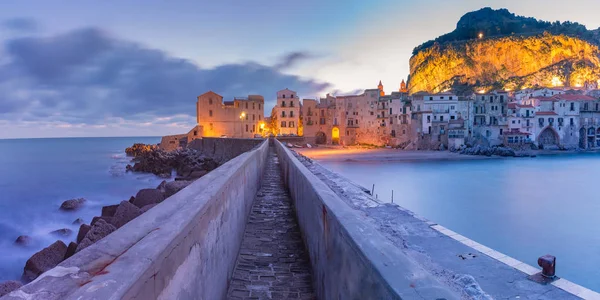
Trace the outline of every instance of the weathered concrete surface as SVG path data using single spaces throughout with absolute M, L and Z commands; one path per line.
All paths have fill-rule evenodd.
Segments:
M 427 272 L 452 289 L 460 293 L 464 298 L 477 299 L 550 299 L 577 299 L 579 298 L 551 285 L 543 285 L 537 284 L 527 279 L 527 274 L 494 259 L 470 247 L 431 228 L 435 223 L 427 221 L 411 212 L 396 205 L 377 201 L 364 192 L 364 188 L 306 158 L 294 153 L 297 158 L 314 174 L 337 194 L 348 206 L 361 215 L 361 219 L 364 224 L 375 228 L 398 248 L 419 265 Z
M 79 252 L 53 269 L 46 272 L 31 283 L 7 295 L 1 299 L 166 299 L 222 299 L 226 296 L 228 283 L 231 276 L 242 239 L 245 225 L 253 200 L 260 183 L 268 147 L 266 142 L 255 150 L 242 154 L 206 175 L 142 215 L 128 223 L 107 237 Z
M 289 149 L 285 148 L 281 143 L 275 142 L 285 181 L 290 190 L 305 243 L 308 249 L 312 268 L 316 294 L 319 299 L 459 299 L 461 294 L 436 279 L 380 233 L 375 227 L 363 221 L 364 215 L 350 207 L 300 162 Z
M 242 244 L 233 276 L 229 286 L 228 299 L 314 299 L 308 254 L 302 241 L 300 230 L 294 212 L 291 199 L 284 185 L 277 157 L 271 147 L 263 181 L 260 189 L 256 196 L 246 227 Z
M 199 151 L 204 155 L 212 158 L 216 161 L 221 163 L 229 160 L 243 153 L 251 150 L 266 140 L 263 139 L 250 139 L 228 138 L 210 138 L 204 137 L 204 138 L 195 140 L 188 144 L 186 147 Z

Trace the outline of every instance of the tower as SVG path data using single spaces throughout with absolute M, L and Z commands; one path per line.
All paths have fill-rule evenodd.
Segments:
M 384 96 L 385 94 L 384 89 L 383 91 L 383 86 L 381 80 L 380 81 L 378 85 L 378 89 L 379 89 L 380 96 Z
M 398 90 L 402 93 L 406 93 L 407 91 L 406 82 L 405 84 L 404 78 L 401 82 L 400 86 L 400 90 Z

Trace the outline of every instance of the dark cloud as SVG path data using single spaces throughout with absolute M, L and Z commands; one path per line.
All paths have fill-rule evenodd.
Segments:
M 293 52 L 284 56 L 279 63 L 275 65 L 276 70 L 277 69 L 286 69 L 294 66 L 303 60 L 307 60 L 313 58 L 317 58 L 314 54 L 306 52 Z
M 12 18 L 14 19 L 9 19 L 2 22 L 2 26 L 6 28 L 11 30 L 25 32 L 36 31 L 38 28 L 38 24 L 33 19 L 25 18 Z
M 164 117 L 183 115 L 186 120 L 195 115 L 195 102 L 197 96 L 209 90 L 213 90 L 228 99 L 249 94 L 262 94 L 270 105 L 274 103 L 276 91 L 286 87 L 294 89 L 301 95 L 313 95 L 328 88 L 330 84 L 280 73 L 279 68 L 293 65 L 296 61 L 307 58 L 309 54 L 291 53 L 283 61 L 270 66 L 250 62 L 223 65 L 210 69 L 202 69 L 190 61 L 171 57 L 159 50 L 145 48 L 132 42 L 116 39 L 98 29 L 88 28 L 50 37 L 28 37 L 11 39 L 4 44 L 8 62 L 0 66 L 0 119 L 18 119 L 89 124 L 101 124 L 113 118 L 120 118 L 125 120 L 149 122 Z

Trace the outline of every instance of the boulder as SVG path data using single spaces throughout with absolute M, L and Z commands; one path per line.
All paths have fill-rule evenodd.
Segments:
M 156 189 L 142 189 L 136 194 L 135 199 L 133 203 L 134 204 L 139 208 L 141 208 L 147 205 L 152 204 L 158 203 L 162 202 L 165 198 L 165 196 L 160 190 Z
M 51 234 L 62 237 L 67 237 L 71 235 L 72 234 L 72 230 L 67 228 L 63 228 L 61 229 L 55 230 L 49 233 Z
M 66 211 L 71 211 L 78 210 L 86 201 L 86 199 L 82 198 L 76 198 L 78 199 L 73 199 L 67 200 L 65 201 L 61 204 L 60 209 Z
M 128 201 L 131 203 L 134 203 L 135 199 L 134 195 L 133 197 L 132 195 Z
M 26 282 L 32 281 L 44 272 L 45 272 L 53 268 L 61 262 L 63 261 L 67 250 L 67 246 L 61 241 L 59 240 L 54 243 L 46 248 L 43 249 L 36 253 L 27 261 L 24 269 L 23 278 Z
M 83 219 L 79 218 L 72 222 L 73 225 L 79 225 L 84 223 Z
M 76 251 L 78 244 L 74 242 L 70 242 L 67 248 L 64 259 L 66 260 L 67 259 L 74 255 Z
M 119 205 L 112 205 L 108 206 L 103 206 L 101 216 L 104 217 L 113 217 Z
M 15 240 L 15 244 L 19 245 L 20 246 L 27 246 L 31 244 L 32 242 L 32 238 L 29 236 L 25 235 L 21 235 Z
M 116 230 L 115 226 L 106 222 L 105 220 L 99 219 L 90 229 L 85 236 L 77 246 L 76 253 L 84 249 L 103 238 L 111 233 Z
M 217 168 L 218 168 L 219 164 L 215 161 L 212 159 L 208 159 L 204 161 L 202 165 L 203 169 L 207 171 L 211 171 Z
M 96 222 L 97 222 L 102 219 L 108 223 L 112 223 L 112 221 L 113 217 L 111 217 L 97 216 L 93 218 L 90 224 L 92 226 L 94 226 Z
M 147 205 L 140 209 L 140 211 L 142 214 L 146 212 L 158 204 L 150 204 L 148 205 Z
M 133 204 L 126 201 L 122 201 L 119 205 L 113 218 L 112 223 L 117 229 L 121 227 L 138 216 L 142 214 L 141 210 Z
M 12 281 L 7 281 L 0 283 L 0 297 L 1 297 L 21 287 L 22 285 L 22 283 L 18 281 L 10 280 Z
M 165 186 L 165 197 L 167 198 L 173 195 L 178 192 L 193 182 L 191 181 L 179 180 L 181 181 L 174 181 L 168 182 Z
M 164 192 L 166 184 L 167 184 L 167 181 L 165 180 L 163 180 L 157 187 L 156 189 L 160 190 Z
M 91 226 L 86 224 L 81 224 L 77 237 L 76 241 L 78 242 L 76 243 L 80 243 L 89 231 L 91 228 Z
M 208 173 L 208 171 L 204 170 L 194 170 L 196 171 L 192 171 L 188 177 L 193 178 L 191 179 L 196 179 L 200 178 Z

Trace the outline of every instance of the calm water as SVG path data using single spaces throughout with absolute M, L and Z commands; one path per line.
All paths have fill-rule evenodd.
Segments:
M 75 240 L 79 225 L 71 225 L 75 219 L 82 218 L 88 225 L 93 216 L 100 215 L 102 205 L 116 204 L 127 199 L 141 188 L 154 187 L 161 181 L 156 176 L 125 173 L 125 166 L 129 160 L 125 156 L 124 149 L 135 142 L 150 143 L 158 143 L 160 138 L 137 137 L 139 138 L 85 138 L 0 140 L 0 281 L 20 278 L 26 261 L 32 254 L 56 241 L 57 237 L 47 234 L 51 231 L 62 228 L 71 228 L 74 234 L 67 238 L 60 238 L 66 243 Z M 83 209 L 76 212 L 63 212 L 58 210 L 63 200 L 82 197 L 88 200 Z M 14 240 L 20 235 L 31 235 L 34 241 L 32 246 L 25 248 L 14 245 Z
M 557 275 L 600 292 L 600 154 L 579 155 L 543 157 L 520 159 L 411 163 L 392 163 L 320 162 L 325 166 L 370 189 L 374 182 L 379 199 L 389 201 L 394 190 L 394 202 L 471 239 L 536 267 L 537 258 L 545 253 L 557 256 Z

